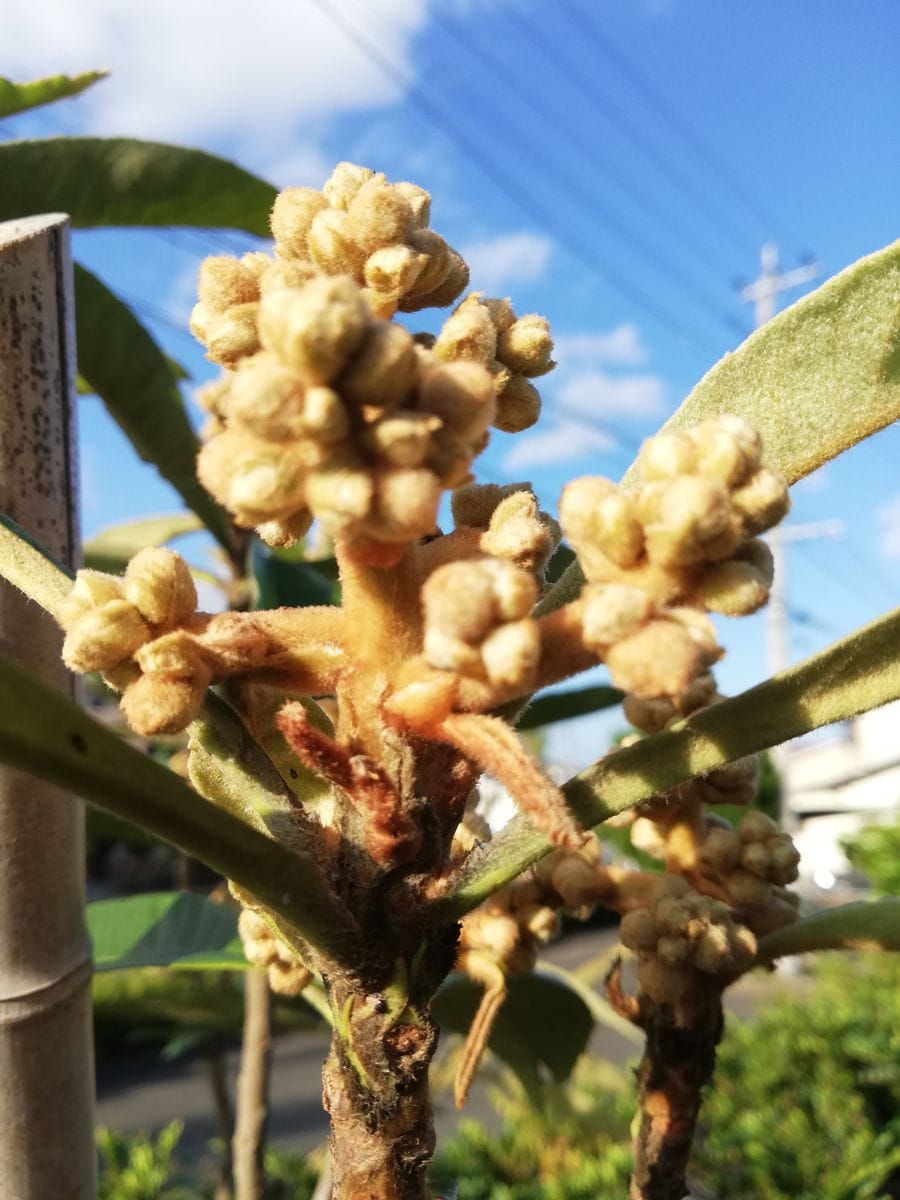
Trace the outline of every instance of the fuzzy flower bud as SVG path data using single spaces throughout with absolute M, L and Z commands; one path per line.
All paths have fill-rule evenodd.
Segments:
M 513 372 L 529 377 L 541 376 L 555 367 L 552 357 L 553 344 L 548 319 L 536 314 L 530 314 L 514 321 L 499 334 L 497 341 L 496 358 Z
M 103 671 L 129 659 L 139 647 L 152 636 L 151 630 L 134 604 L 124 599 L 111 599 L 86 612 L 69 626 L 62 653 L 64 661 L 70 669 L 77 672 Z
M 317 214 L 328 206 L 328 199 L 321 193 L 309 187 L 296 187 L 286 189 L 279 194 L 271 211 L 270 224 L 276 247 L 276 252 L 286 258 L 306 259 L 309 255 L 308 238 L 310 229 Z
M 124 579 L 124 595 L 139 611 L 144 619 L 152 625 L 167 629 L 186 622 L 193 614 L 197 605 L 197 593 L 190 571 L 183 559 L 175 552 L 159 547 L 145 547 L 129 562 Z
M 283 362 L 294 369 L 305 385 L 327 384 L 337 376 L 361 341 L 370 319 L 358 289 L 348 277 L 313 280 L 301 288 L 269 293 L 261 301 L 259 318 L 261 339 L 265 348 L 274 351 Z

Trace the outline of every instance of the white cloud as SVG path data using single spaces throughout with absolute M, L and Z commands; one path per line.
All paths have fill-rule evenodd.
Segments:
M 40 4 L 14 4 L 3 7 L 4 46 L 15 47 L 15 71 L 24 77 L 104 66 L 112 69 L 112 77 L 87 93 L 83 101 L 94 131 L 189 141 L 233 135 L 248 151 L 261 144 L 267 158 L 275 147 L 280 151 L 302 130 L 301 142 L 308 142 L 308 122 L 336 113 L 396 101 L 400 89 L 309 0 L 258 0 L 251 6 L 238 0 L 129 0 L 45 0 Z M 412 69 L 411 43 L 427 19 L 427 0 L 364 0 L 347 19 L 404 71 Z M 245 155 L 258 165 L 262 156 L 253 153 Z
M 641 341 L 637 326 L 632 323 L 623 323 L 608 331 L 592 333 L 564 334 L 555 337 L 555 356 L 561 368 L 580 368 L 602 364 L 633 366 L 641 365 L 647 360 L 647 353 Z
M 571 377 L 556 393 L 559 404 L 566 409 L 597 418 L 612 416 L 640 419 L 656 417 L 666 411 L 664 382 L 655 375 L 634 375 L 615 377 L 596 371 Z
M 581 422 L 566 419 L 530 434 L 520 434 L 504 458 L 502 464 L 504 471 L 513 476 L 527 469 L 574 461 L 589 455 L 607 453 L 615 449 L 618 443 L 614 437 L 600 428 Z
M 463 256 L 469 265 L 473 287 L 490 292 L 502 292 L 509 284 L 533 282 L 542 275 L 547 265 L 553 246 L 549 239 L 535 234 L 521 232 L 497 237 L 492 240 L 468 246 L 462 250 Z
M 882 556 L 889 560 L 900 560 L 900 493 L 891 500 L 880 506 L 876 510 L 876 520 L 881 532 L 880 539 L 880 548 Z

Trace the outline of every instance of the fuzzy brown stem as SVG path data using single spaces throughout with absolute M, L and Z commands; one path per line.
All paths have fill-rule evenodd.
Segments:
M 421 1001 L 415 1004 L 399 1002 L 390 987 L 380 994 L 360 995 L 338 982 L 330 984 L 330 1000 L 336 1019 L 332 1050 L 323 1073 L 323 1101 L 331 1117 L 331 1155 L 333 1178 L 333 1200 L 428 1200 L 425 1173 L 434 1148 L 435 1140 L 428 1086 L 428 1067 L 436 1046 L 437 1031 Z
M 702 1002 L 692 1007 L 686 1024 L 678 1024 L 671 1006 L 657 1006 L 642 996 L 637 1022 L 646 1030 L 646 1045 L 638 1073 L 639 1093 L 638 1126 L 634 1136 L 634 1167 L 627 1200 L 681 1200 L 688 1195 L 686 1173 L 701 1103 L 701 1089 L 711 1080 L 715 1064 L 716 1050 L 723 1028 L 721 991 L 713 984 Z
M 245 976 L 245 1010 L 241 1061 L 237 1093 L 237 1118 L 232 1147 L 234 1168 L 235 1200 L 262 1200 L 264 1186 L 263 1160 L 268 1112 L 268 1086 L 271 1058 L 271 997 L 266 970 L 252 967 Z
M 210 1049 L 206 1056 L 208 1074 L 222 1145 L 221 1156 L 216 1168 L 216 1176 L 214 1184 L 214 1200 L 231 1200 L 232 1168 L 232 1158 L 231 1143 L 234 1131 L 234 1112 L 228 1085 L 224 1047 L 218 1045 Z M 187 862 L 192 861 L 184 856 Z

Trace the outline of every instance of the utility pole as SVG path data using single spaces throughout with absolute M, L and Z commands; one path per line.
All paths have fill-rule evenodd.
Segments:
M 765 243 L 761 249 L 760 262 L 760 274 L 756 279 L 738 289 L 739 299 L 754 304 L 754 327 L 758 329 L 775 315 L 777 308 L 777 296 L 781 293 L 816 279 L 820 273 L 820 266 L 816 261 L 785 272 L 779 272 L 779 249 L 775 243 Z

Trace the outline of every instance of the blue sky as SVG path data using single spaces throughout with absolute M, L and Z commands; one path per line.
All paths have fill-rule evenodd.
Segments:
M 543 501 L 554 509 L 561 484 L 578 473 L 621 474 L 641 439 L 653 431 L 709 366 L 750 328 L 753 314 L 735 297 L 734 282 L 755 275 L 763 241 L 777 241 L 785 268 L 813 254 L 826 276 L 897 238 L 900 10 L 894 0 L 730 3 L 708 0 L 263 0 L 252 7 L 227 0 L 46 1 L 34 6 L 0 0 L 4 33 L 0 73 L 20 78 L 106 66 L 113 77 L 77 100 L 3 123 L 6 137 L 85 132 L 156 138 L 197 145 L 235 159 L 278 184 L 321 184 L 335 162 L 347 158 L 425 185 L 434 193 L 433 225 L 468 255 L 476 287 L 511 297 L 518 312 L 539 311 L 550 317 L 559 345 L 559 369 L 544 381 L 545 414 L 537 430 L 513 437 L 498 434 L 482 459 L 482 478 L 532 478 Z M 900 432 L 886 430 L 794 489 L 793 522 L 840 518 L 844 536 L 795 545 L 789 556 L 792 655 L 801 657 L 896 603 L 900 587 Z M 77 256 L 133 302 L 161 344 L 201 382 L 213 372 L 185 330 L 198 264 L 204 253 L 239 251 L 252 243 L 234 233 L 101 231 L 75 234 Z M 87 535 L 113 521 L 177 507 L 171 490 L 137 460 L 94 399 L 81 402 L 83 521 Z M 721 686 L 732 693 L 765 677 L 763 619 L 725 623 Z M 580 743 L 595 727 L 580 724 L 565 735 Z

